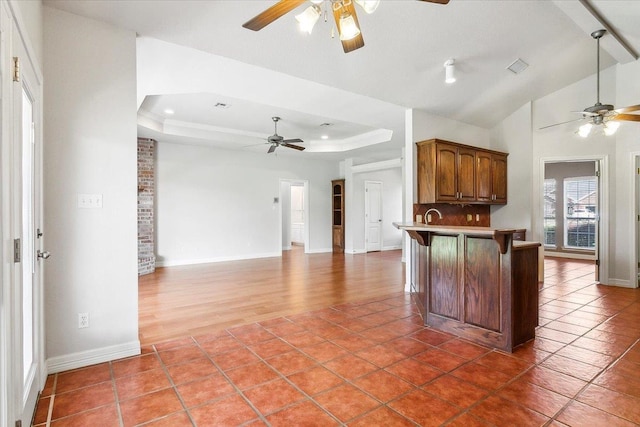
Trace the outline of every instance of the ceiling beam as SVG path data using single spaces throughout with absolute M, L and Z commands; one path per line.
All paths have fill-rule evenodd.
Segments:
M 633 49 L 607 20 L 602 14 L 602 12 L 597 10 L 589 0 L 553 0 L 553 3 L 589 35 L 596 30 L 605 28 L 611 37 L 603 37 L 600 44 L 602 48 L 608 52 L 617 62 L 623 64 L 635 61 L 639 57 L 637 52 Z

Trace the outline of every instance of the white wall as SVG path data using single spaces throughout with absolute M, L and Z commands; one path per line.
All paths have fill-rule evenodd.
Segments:
M 157 187 L 156 213 L 157 223 L 157 255 L 160 265 L 175 265 L 272 256 L 280 256 L 281 222 L 278 204 L 273 199 L 280 196 L 280 179 L 309 180 L 309 207 L 308 217 L 310 232 L 308 252 L 330 252 L 332 247 L 331 238 L 331 181 L 338 173 L 338 163 L 300 157 L 296 158 L 239 151 L 229 151 L 200 146 L 176 144 L 159 141 L 157 147 L 156 183 Z
M 291 249 L 291 190 L 292 186 L 290 181 L 280 181 L 280 200 L 282 216 L 282 249 L 287 250 Z
M 46 76 L 44 96 L 44 168 L 45 228 L 47 248 L 52 254 L 46 265 L 45 284 L 46 339 L 49 368 L 54 371 L 90 364 L 139 352 L 138 330 L 136 184 L 136 33 L 46 7 L 44 11 L 44 71 Z M 103 198 L 103 209 L 77 209 L 78 193 L 101 194 Z M 90 314 L 90 328 L 78 329 L 78 314 L 82 311 Z
M 491 206 L 491 226 L 495 228 L 527 228 L 527 239 L 531 241 L 532 217 L 532 205 L 535 192 L 532 177 L 532 170 L 529 166 L 532 156 L 531 113 L 531 103 L 527 103 L 496 126 L 491 132 L 491 149 L 509 153 L 507 167 L 507 205 Z
M 403 232 L 392 226 L 392 222 L 402 222 L 402 168 L 394 168 L 372 172 L 353 174 L 353 197 L 349 208 L 353 210 L 352 220 L 353 234 L 353 249 L 354 253 L 365 252 L 365 181 L 382 181 L 382 201 L 383 207 L 382 240 L 383 250 L 396 249 L 401 247 Z

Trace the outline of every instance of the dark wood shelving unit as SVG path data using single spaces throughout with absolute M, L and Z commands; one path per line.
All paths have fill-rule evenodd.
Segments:
M 333 253 L 344 253 L 344 243 L 345 239 L 344 226 L 345 215 L 344 210 L 344 191 L 345 179 L 332 180 L 332 231 Z

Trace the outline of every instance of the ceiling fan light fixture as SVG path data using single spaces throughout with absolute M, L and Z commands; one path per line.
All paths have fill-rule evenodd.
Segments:
M 445 83 L 450 84 L 456 82 L 455 71 L 455 60 L 453 59 L 449 59 L 444 63 L 445 71 Z
M 611 136 L 615 134 L 618 129 L 620 125 L 620 122 L 614 121 L 610 121 L 606 123 L 605 122 L 603 129 L 605 135 L 607 136 Z
M 381 0 L 355 0 L 355 3 L 361 6 L 366 13 L 369 14 L 373 13 L 378 8 L 380 1 Z
M 317 4 L 313 4 L 307 8 L 301 13 L 295 16 L 295 18 L 298 23 L 300 30 L 311 34 L 314 27 L 321 15 L 321 8 Z
M 585 123 L 584 125 L 580 126 L 577 132 L 578 135 L 583 138 L 587 138 L 589 135 L 593 126 L 592 123 Z
M 353 16 L 349 13 L 343 13 L 340 18 L 339 25 L 340 41 L 347 41 L 352 39 L 356 37 L 360 34 L 360 30 L 357 25 L 355 21 Z

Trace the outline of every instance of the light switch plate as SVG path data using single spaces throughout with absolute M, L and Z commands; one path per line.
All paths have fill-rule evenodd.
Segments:
M 102 194 L 77 194 L 77 207 L 83 209 L 102 209 Z

